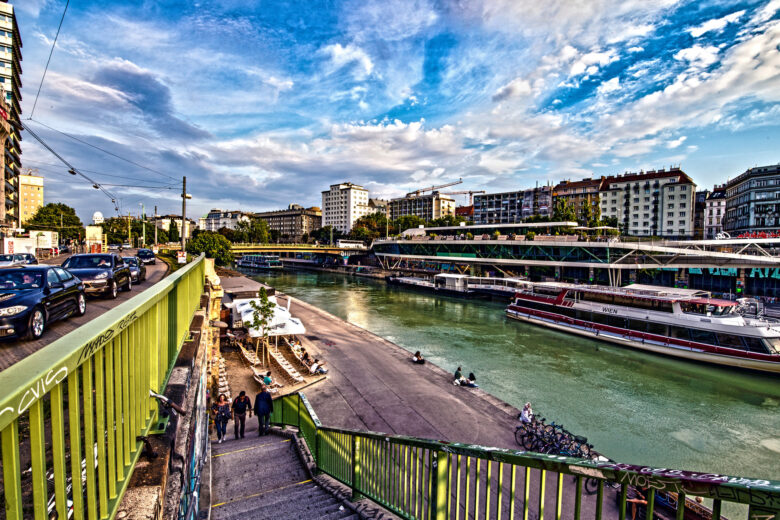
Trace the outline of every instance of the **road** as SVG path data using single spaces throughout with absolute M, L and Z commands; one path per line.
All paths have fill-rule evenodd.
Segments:
M 73 317 L 48 324 L 43 336 L 39 341 L 20 340 L 0 340 L 0 372 L 17 362 L 104 313 L 119 304 L 138 294 L 163 278 L 167 272 L 166 264 L 158 260 L 156 265 L 147 265 L 147 277 L 145 281 L 139 284 L 134 284 L 132 292 L 120 292 L 118 297 L 114 300 L 101 297 L 87 296 L 87 313 L 81 317 Z M 40 263 L 59 265 L 70 255 L 61 255 L 55 258 L 42 261 Z M 126 257 L 135 254 L 135 250 L 125 250 L 121 254 Z

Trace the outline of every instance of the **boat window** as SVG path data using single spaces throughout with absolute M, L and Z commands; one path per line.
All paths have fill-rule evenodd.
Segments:
M 626 322 L 625 318 L 618 316 L 609 316 L 608 319 L 608 324 L 611 326 L 621 328 L 626 328 Z
M 714 333 L 710 331 L 697 329 L 691 329 L 690 332 L 692 341 L 713 345 L 717 345 L 716 337 Z
M 609 324 L 609 316 L 597 312 L 593 312 L 592 315 L 592 320 L 593 322 L 606 325 Z
M 578 310 L 576 312 L 576 318 L 579 320 L 588 321 L 592 321 L 592 319 L 591 312 L 588 311 Z
M 775 354 L 780 354 L 780 337 L 775 337 L 771 338 L 763 338 L 764 342 L 768 348 L 769 352 Z
M 667 325 L 651 322 L 647 322 L 648 332 L 649 333 L 662 336 L 668 336 L 668 327 Z
M 555 311 L 561 314 L 572 318 L 576 317 L 576 312 L 574 309 L 567 307 L 556 307 Z
M 724 347 L 742 349 L 740 350 L 745 350 L 745 345 L 744 345 L 741 337 L 734 335 L 721 333 L 717 333 L 717 337 L 719 345 Z
M 630 319 L 628 328 L 634 331 L 643 332 L 647 332 L 647 324 L 648 322 L 641 320 Z
M 767 353 L 768 351 L 763 343 L 760 338 L 753 337 L 747 336 L 743 336 L 742 338 L 746 345 L 749 351 L 759 353 Z
M 689 329 L 684 327 L 670 326 L 670 337 L 683 340 L 690 340 Z

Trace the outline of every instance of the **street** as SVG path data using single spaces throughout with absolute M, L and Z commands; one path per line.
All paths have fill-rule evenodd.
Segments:
M 159 259 L 155 265 L 147 265 L 146 280 L 138 284 L 134 284 L 131 292 L 120 292 L 117 298 L 113 300 L 107 298 L 92 296 L 87 296 L 87 313 L 81 317 L 73 317 L 48 324 L 42 338 L 37 341 L 20 340 L 15 339 L 0 341 L 0 371 L 5 369 L 24 358 L 37 351 L 123 302 L 131 298 L 163 278 L 167 271 L 167 265 Z M 70 255 L 61 255 L 57 257 L 41 261 L 42 264 L 60 265 Z M 131 256 L 135 254 L 136 250 L 123 250 L 121 256 Z

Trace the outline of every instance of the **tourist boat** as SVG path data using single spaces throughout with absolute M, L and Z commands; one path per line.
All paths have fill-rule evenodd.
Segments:
M 470 298 L 479 296 L 479 293 L 469 288 L 468 283 L 469 276 L 456 274 L 442 273 L 434 276 L 433 279 L 427 279 L 415 277 L 392 276 L 387 278 L 388 284 L 403 286 L 409 288 L 427 291 L 445 295 Z
M 506 309 L 507 316 L 514 319 L 642 350 L 703 362 L 768 372 L 780 373 L 780 321 L 766 318 L 753 306 L 752 312 L 745 300 L 736 302 L 711 298 L 709 292 L 635 284 L 620 288 L 552 282 L 533 283 L 526 282 L 525 287 L 516 293 L 514 300 Z
M 278 256 L 274 255 L 252 254 L 244 255 L 235 262 L 238 267 L 254 269 L 281 269 L 283 265 Z

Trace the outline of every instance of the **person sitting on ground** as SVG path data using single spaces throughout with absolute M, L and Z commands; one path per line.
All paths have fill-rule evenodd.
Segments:
M 534 415 L 531 406 L 531 402 L 526 402 L 521 412 L 520 417 L 521 422 L 528 424 L 532 423 L 534 419 Z
M 313 362 L 309 368 L 311 374 L 325 374 L 329 371 L 322 366 L 326 363 L 324 361 L 320 362 L 316 357 Z
M 421 354 L 420 350 L 416 351 L 412 358 L 412 362 L 418 364 L 425 364 L 425 360 Z
M 474 374 L 475 373 L 469 373 L 468 379 L 465 384 L 462 385 L 465 386 L 473 388 L 477 388 L 479 384 L 476 384 L 476 378 Z
M 465 384 L 467 382 L 465 378 L 463 377 L 462 373 L 462 369 L 459 365 L 456 370 L 454 374 L 454 377 L 453 384 L 457 386 Z
M 310 367 L 312 363 L 311 359 L 308 353 L 305 349 L 302 349 L 302 354 L 301 361 L 306 367 Z
M 271 376 L 271 371 L 269 371 L 263 376 L 264 384 L 269 388 L 280 388 L 284 386 L 278 382 L 274 382 Z

